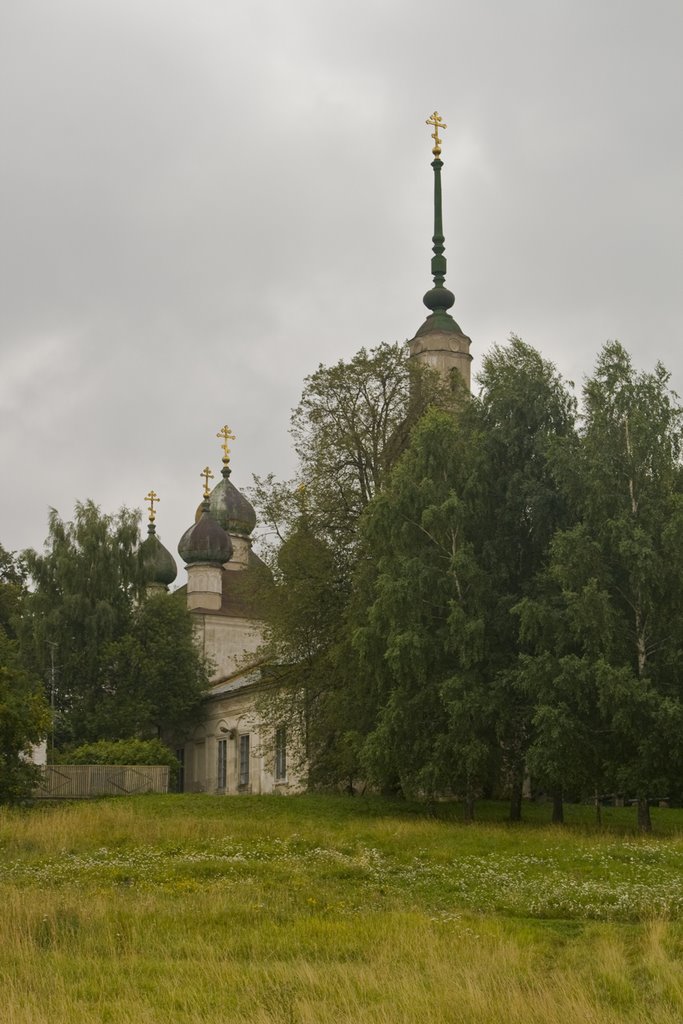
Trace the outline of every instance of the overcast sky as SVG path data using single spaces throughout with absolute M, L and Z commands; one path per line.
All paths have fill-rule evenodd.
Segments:
M 457 295 L 453 315 L 471 338 L 475 373 L 484 353 L 515 331 L 579 384 L 605 340 L 619 338 L 642 368 L 662 359 L 683 393 L 683 352 L 681 348 L 683 12 L 681 0 L 258 0 L 0 0 L 0 443 L 2 471 L 0 542 L 10 549 L 43 545 L 50 505 L 70 519 L 76 501 L 92 498 L 106 511 L 140 506 L 150 486 L 162 497 L 156 525 L 172 552 L 201 498 L 200 470 L 208 463 L 219 473 L 221 452 L 214 434 L 226 422 L 235 432 L 232 481 L 244 488 L 254 473 L 288 476 L 294 467 L 287 427 L 306 375 L 361 348 L 412 337 L 427 313 L 420 301 L 430 283 L 432 175 L 428 116 L 436 108 L 448 123 L 443 150 L 447 284 Z

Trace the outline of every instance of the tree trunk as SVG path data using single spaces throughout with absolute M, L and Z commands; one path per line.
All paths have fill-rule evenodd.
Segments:
M 523 782 L 523 770 L 516 770 L 513 777 L 510 804 L 510 822 L 517 822 L 522 820 L 522 804 Z
M 642 832 L 650 833 L 652 830 L 652 825 L 648 798 L 645 796 L 638 796 L 637 803 L 637 819 L 638 829 Z
M 464 810 L 465 820 L 469 823 L 474 822 L 475 818 L 475 797 L 473 792 L 468 791 L 465 798 L 464 805 Z
M 594 798 L 596 817 L 596 823 L 598 827 L 602 827 L 602 808 L 599 791 L 596 787 Z
M 553 794 L 552 824 L 564 824 L 563 796 L 563 791 L 561 786 L 554 789 Z

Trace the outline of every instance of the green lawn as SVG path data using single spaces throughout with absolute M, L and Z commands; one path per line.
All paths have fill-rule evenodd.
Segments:
M 106 1022 L 148 1024 L 174 1021 L 333 1024 L 388 1024 L 462 1022 L 519 1024 L 683 1021 L 683 811 L 656 810 L 654 837 L 635 836 L 632 810 L 606 810 L 604 830 L 594 830 L 590 809 L 570 807 L 567 827 L 547 826 L 548 808 L 528 808 L 525 825 L 507 826 L 502 805 L 482 805 L 480 824 L 464 825 L 453 805 L 439 805 L 433 817 L 424 807 L 372 798 L 226 798 L 188 795 L 110 800 L 0 812 L 1 879 L 0 964 L 3 1024 Z

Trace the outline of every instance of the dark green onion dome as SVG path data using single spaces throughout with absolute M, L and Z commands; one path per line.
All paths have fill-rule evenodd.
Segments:
M 334 571 L 334 555 L 330 546 L 313 532 L 304 513 L 294 529 L 283 542 L 277 554 L 277 563 L 285 581 L 302 585 L 311 593 L 322 593 L 328 588 L 330 576 Z
M 178 545 L 178 550 L 186 565 L 201 563 L 215 564 L 219 566 L 229 561 L 233 552 L 233 547 L 229 536 L 210 512 L 207 499 L 200 507 L 200 515 L 196 521 L 183 535 Z
M 154 524 L 150 522 L 148 526 L 148 537 L 141 543 L 138 554 L 145 584 L 157 584 L 168 586 L 174 582 L 177 576 L 177 568 L 176 563 L 172 555 L 161 543 L 157 536 Z
M 256 514 L 253 507 L 243 494 L 229 481 L 230 471 L 229 466 L 222 466 L 222 479 L 211 492 L 209 499 L 209 507 L 212 515 L 222 528 L 229 533 L 239 534 L 248 537 L 256 526 Z M 198 511 L 198 517 L 201 512 L 201 505 Z

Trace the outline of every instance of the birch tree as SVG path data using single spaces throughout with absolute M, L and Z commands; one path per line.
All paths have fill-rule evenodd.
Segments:
M 553 546 L 552 572 L 561 590 L 583 675 L 589 674 L 603 730 L 611 738 L 603 772 L 624 792 L 636 794 L 639 828 L 650 830 L 649 797 L 665 795 L 680 772 L 683 758 L 683 482 L 681 459 L 683 436 L 682 410 L 669 386 L 670 375 L 659 363 L 652 372 L 637 372 L 622 346 L 612 341 L 601 351 L 594 375 L 585 382 L 584 395 L 585 410 L 576 485 L 579 521 L 571 530 L 558 534 Z

